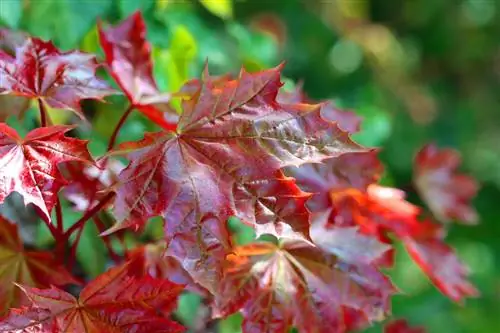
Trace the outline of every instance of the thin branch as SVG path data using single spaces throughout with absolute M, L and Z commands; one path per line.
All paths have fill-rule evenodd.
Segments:
M 57 229 L 60 235 L 64 233 L 64 224 L 62 210 L 62 206 L 60 200 L 59 195 L 57 195 L 57 199 L 55 207 L 56 209 Z
M 69 238 L 73 232 L 81 227 L 90 219 L 104 207 L 105 207 L 114 196 L 115 194 L 114 192 L 110 192 L 105 196 L 94 206 L 89 210 L 87 210 L 83 216 L 64 233 L 66 239 L 70 239 Z
M 109 151 L 113 148 L 117 138 L 119 132 L 121 128 L 130 114 L 134 107 L 133 105 L 130 105 L 124 113 L 115 127 L 109 142 L 108 144 L 107 151 Z
M 48 124 L 48 116 L 46 108 L 41 98 L 38 98 L 38 105 L 40 113 L 41 125 L 41 127 L 46 127 Z

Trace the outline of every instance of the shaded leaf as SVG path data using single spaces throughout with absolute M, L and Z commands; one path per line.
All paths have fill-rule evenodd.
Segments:
M 35 251 L 25 250 L 19 234 L 17 225 L 11 223 L 0 215 L 0 318 L 9 308 L 27 304 L 27 299 L 21 291 L 14 283 L 43 288 L 47 288 L 53 285 L 62 286 L 68 284 L 79 284 L 64 267 L 60 261 L 55 258 L 51 252 Z
M 33 304 L 28 308 L 16 309 L 11 310 L 8 316 L 0 322 L 0 332 L 40 332 L 40 328 L 46 327 L 48 332 L 100 333 L 105 332 L 115 333 L 124 332 L 183 332 L 183 327 L 165 317 L 175 308 L 178 295 L 182 291 L 182 287 L 166 280 L 155 279 L 148 276 L 138 279 L 127 276 L 125 267 L 111 269 L 91 282 L 82 290 L 78 299 L 68 293 L 54 287 L 47 289 L 39 289 L 20 286 Z

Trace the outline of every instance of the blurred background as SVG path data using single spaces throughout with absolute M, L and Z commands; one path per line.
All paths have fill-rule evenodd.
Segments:
M 207 58 L 212 74 L 237 73 L 242 64 L 250 71 L 274 66 L 285 60 L 284 74 L 289 88 L 300 82 L 311 100 L 333 99 L 338 105 L 354 110 L 363 117 L 362 132 L 354 138 L 366 145 L 383 147 L 382 159 L 387 169 L 384 183 L 407 190 L 410 200 L 420 204 L 411 184 L 412 160 L 417 149 L 431 140 L 442 147 L 454 147 L 463 154 L 463 170 L 478 178 L 482 187 L 474 203 L 481 217 L 480 225 L 471 227 L 455 225 L 450 230 L 449 243 L 456 247 L 462 259 L 471 267 L 473 280 L 482 293 L 481 298 L 467 301 L 464 306 L 453 304 L 433 287 L 401 250 L 396 268 L 390 273 L 404 294 L 394 298 L 394 316 L 408 318 L 412 324 L 425 326 L 430 333 L 500 333 L 500 0 L 414 0 L 410 1 L 366 0 L 210 0 L 190 1 L 168 0 L 0 0 L 0 27 L 23 30 L 35 36 L 52 40 L 64 50 L 77 48 L 103 56 L 98 44 L 96 24 L 98 18 L 114 24 L 139 9 L 144 13 L 153 50 L 155 74 L 162 91 L 176 91 L 186 79 L 199 75 Z M 96 156 L 102 154 L 112 130 L 125 108 L 124 97 L 112 97 L 109 104 L 87 103 L 86 108 L 93 130 L 82 130 L 82 134 L 93 138 L 91 149 Z M 95 261 L 104 245 L 95 242 L 95 231 L 84 232 L 79 258 L 88 274 L 95 275 L 104 269 L 106 262 Z M 140 138 L 145 131 L 154 128 L 136 112 L 121 131 L 120 141 Z M 199 298 L 186 295 L 177 314 L 189 323 L 199 307 Z M 11 117 L 7 121 L 24 133 L 35 125 L 37 112 L 30 110 L 21 121 Z M 217 326 L 222 333 L 238 332 L 239 316 L 233 316 Z M 52 120 L 62 123 L 73 121 L 71 113 L 52 113 Z M 42 230 L 34 241 L 42 245 L 49 237 Z M 377 326 L 368 332 L 380 332 L 381 328 Z

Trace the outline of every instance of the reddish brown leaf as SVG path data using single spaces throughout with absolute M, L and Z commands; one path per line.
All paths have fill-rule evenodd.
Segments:
M 377 156 L 377 151 L 368 151 L 370 152 L 352 153 L 348 153 L 335 158 L 328 159 L 319 164 L 307 164 L 303 165 L 298 168 L 294 167 L 287 168 L 286 172 L 297 180 L 297 183 L 301 189 L 314 194 L 312 198 L 307 202 L 309 208 L 316 212 L 326 209 L 330 206 L 329 192 L 332 190 L 339 190 L 351 188 L 365 190 L 369 185 L 378 181 L 383 171 L 383 167 Z
M 16 50 L 16 57 L 0 52 L 0 91 L 30 98 L 41 98 L 51 107 L 71 110 L 83 118 L 79 103 L 83 99 L 95 99 L 99 100 L 115 92 L 95 76 L 97 65 L 95 56 L 77 51 L 61 52 L 50 42 L 46 42 L 36 38 L 28 38 L 22 46 Z
M 434 144 L 430 144 L 423 147 L 416 155 L 414 167 L 414 179 L 417 190 L 434 214 L 440 221 L 447 222 L 451 220 L 456 220 L 470 224 L 476 224 L 478 220 L 477 214 L 474 208 L 470 206 L 471 199 L 477 194 L 478 188 L 477 182 L 471 177 L 463 174 L 458 174 L 457 169 L 461 162 L 460 154 L 456 151 L 452 149 L 439 149 Z
M 202 287 L 195 283 L 191 277 L 182 267 L 178 260 L 170 256 L 165 255 L 166 249 L 166 245 L 164 241 L 161 242 L 149 244 L 139 247 L 128 253 L 128 260 L 126 264 L 130 275 L 132 276 L 141 277 L 147 275 L 159 279 L 167 279 L 175 283 L 185 285 L 186 289 L 205 296 L 208 292 Z
M 151 47 L 149 43 L 146 39 L 146 26 L 143 18 L 141 12 L 136 12 L 118 25 L 104 30 L 99 23 L 99 32 L 100 42 L 106 56 L 106 61 L 110 69 L 111 74 L 115 80 L 124 92 L 132 105 L 156 123 L 167 129 L 175 129 L 176 116 L 174 111 L 167 105 L 170 100 L 170 94 L 161 94 L 153 77 L 153 70 L 151 56 Z
M 360 233 L 357 226 L 351 227 L 338 227 L 328 228 L 328 220 L 332 214 L 332 209 L 328 209 L 315 215 L 312 223 L 311 234 L 312 239 L 316 245 L 325 251 L 335 255 L 346 262 L 354 264 L 371 264 L 391 248 L 388 244 L 381 243 L 376 237 L 364 235 Z
M 426 330 L 422 327 L 410 327 L 406 320 L 402 319 L 401 319 L 390 322 L 384 327 L 384 333 L 425 333 Z
M 121 173 L 115 204 L 115 212 L 118 222 L 111 231 L 130 226 L 141 226 L 152 216 L 161 215 L 165 218 L 165 232 L 169 254 L 179 258 L 187 271 L 198 276 L 194 280 L 209 289 L 220 279 L 219 274 L 211 274 L 225 254 L 229 245 L 226 223 L 231 214 L 255 219 L 245 222 L 257 225 L 265 232 L 281 233 L 286 219 L 296 214 L 289 227 L 296 233 L 307 233 L 304 223 L 306 194 L 300 191 L 292 180 L 277 173 L 282 167 L 310 162 L 318 162 L 325 158 L 363 149 L 351 141 L 348 136 L 333 123 L 321 118 L 321 105 L 280 105 L 275 100 L 280 85 L 280 67 L 257 73 L 249 74 L 243 70 L 238 81 L 225 81 L 214 86 L 210 78 L 206 79 L 195 94 L 183 104 L 184 112 L 180 119 L 176 133 L 164 132 L 149 134 L 141 141 L 120 146 L 116 154 L 128 153 L 132 163 Z
M 31 307 L 12 310 L 9 314 L 0 324 L 0 332 L 12 333 L 21 331 L 26 333 L 39 332 L 44 326 L 48 332 L 98 333 L 107 332 L 113 333 L 128 332 L 166 333 L 181 332 L 185 330 L 178 324 L 166 318 L 175 307 L 177 298 L 184 287 L 165 280 L 155 279 L 149 276 L 136 279 L 126 275 L 126 266 L 112 269 L 98 277 L 83 289 L 78 299 L 62 290 L 53 287 L 49 289 L 40 289 L 25 287 L 21 287 L 32 303 Z
M 244 315 L 243 332 L 287 332 L 293 324 L 301 332 L 344 332 L 356 322 L 360 326 L 365 326 L 373 320 L 380 320 L 389 309 L 388 298 L 394 291 L 391 282 L 380 273 L 369 266 L 357 267 L 336 260 L 334 256 L 326 254 L 308 242 L 300 240 L 281 239 L 279 246 L 269 243 L 259 242 L 236 248 L 233 254 L 228 256 L 224 277 L 215 300 L 215 315 L 223 317 L 241 309 Z
M 27 304 L 27 300 L 23 293 L 16 287 L 14 283 L 18 283 L 28 286 L 47 288 L 54 284 L 60 286 L 73 283 L 78 283 L 56 258 L 50 252 L 34 251 L 29 251 L 25 250 L 16 225 L 11 223 L 0 215 L 0 316 L 5 313 L 9 308 L 22 305 Z
M 68 126 L 55 126 L 38 128 L 28 133 L 25 139 L 20 138 L 16 130 L 3 123 L 0 123 L 0 202 L 4 201 L 7 196 L 14 191 L 19 193 L 23 196 L 25 204 L 31 203 L 38 207 L 46 220 L 50 222 L 50 213 L 55 204 L 58 191 L 66 182 L 58 168 L 58 164 L 62 162 L 77 161 L 92 163 L 92 159 L 87 149 L 87 142 L 83 140 L 67 137 L 64 134 L 73 128 Z

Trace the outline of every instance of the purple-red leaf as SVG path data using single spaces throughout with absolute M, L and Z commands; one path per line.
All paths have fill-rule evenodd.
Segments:
M 451 220 L 456 220 L 470 224 L 476 224 L 478 221 L 478 216 L 474 208 L 470 206 L 470 202 L 477 193 L 478 189 L 478 184 L 472 177 L 462 174 L 457 173 L 457 169 L 461 162 L 460 154 L 456 151 L 452 149 L 439 149 L 434 144 L 430 144 L 423 147 L 417 154 L 415 158 L 414 169 L 414 179 L 417 190 L 439 221 L 448 222 Z
M 135 332 L 140 333 L 171 333 L 185 331 L 180 325 L 168 319 L 168 314 L 175 309 L 177 298 L 184 287 L 165 280 L 157 279 L 147 276 L 138 279 L 127 276 L 127 268 L 123 266 L 108 271 L 94 280 L 83 289 L 78 299 L 66 292 L 56 288 L 44 289 L 21 287 L 33 304 L 28 308 L 14 309 L 0 323 L 0 332 L 10 333 L 19 332 L 31 333 L 46 332 L 102 333 L 104 332 L 117 333 Z
M 337 227 L 327 228 L 332 209 L 326 210 L 315 214 L 311 229 L 311 237 L 315 244 L 326 252 L 334 254 L 341 259 L 346 262 L 354 264 L 371 264 L 382 256 L 387 251 L 392 247 L 381 242 L 376 238 L 372 236 L 368 236 L 360 233 L 358 226 L 348 227 Z
M 307 212 L 303 206 L 307 195 L 297 188 L 294 181 L 277 172 L 283 167 L 321 161 L 326 158 L 364 149 L 350 140 L 347 133 L 340 130 L 335 124 L 321 117 L 321 105 L 294 104 L 286 105 L 276 102 L 276 95 L 280 86 L 280 67 L 252 74 L 243 71 L 238 80 L 213 83 L 209 77 L 198 86 L 198 90 L 182 104 L 184 111 L 179 121 L 177 132 L 148 133 L 142 141 L 122 144 L 114 154 L 128 154 L 131 163 L 120 173 L 115 204 L 115 212 L 118 222 L 111 231 L 130 226 L 141 226 L 152 216 L 161 215 L 165 218 L 165 233 L 169 253 L 182 261 L 185 269 L 199 277 L 194 280 L 208 288 L 219 279 L 218 274 L 201 273 L 204 269 L 212 271 L 224 256 L 229 245 L 226 222 L 231 215 L 243 216 L 247 223 L 254 224 L 259 232 L 271 232 L 279 235 L 287 229 L 283 226 L 290 218 L 290 230 L 307 238 Z
M 95 76 L 97 65 L 94 55 L 84 53 L 77 51 L 61 52 L 51 43 L 33 37 L 27 39 L 23 45 L 17 49 L 14 57 L 0 51 L 0 92 L 9 93 L 30 98 L 42 99 L 50 106 L 54 108 L 68 109 L 73 111 L 83 119 L 83 114 L 79 104 L 81 99 L 100 99 L 115 92 L 106 83 Z
M 11 192 L 17 192 L 23 196 L 25 204 L 31 203 L 38 207 L 46 220 L 50 222 L 50 213 L 56 202 L 58 190 L 67 183 L 58 168 L 58 164 L 62 162 L 76 161 L 92 163 L 92 159 L 87 149 L 87 141 L 68 137 L 63 135 L 74 127 L 67 126 L 54 126 L 37 128 L 27 134 L 26 138 L 22 139 L 15 130 L 4 123 L 0 123 L 0 204 Z
M 106 56 L 106 61 L 108 65 L 112 76 L 124 92 L 132 105 L 154 122 L 166 129 L 175 129 L 176 116 L 174 111 L 167 105 L 170 100 L 170 94 L 161 94 L 153 77 L 153 70 L 151 56 L 151 47 L 149 43 L 146 39 L 146 26 L 143 18 L 141 12 L 136 12 L 118 25 L 114 27 L 110 27 L 105 30 L 99 24 L 99 30 L 100 42 Z
M 243 332 L 288 332 L 292 325 L 303 333 L 314 332 L 345 332 L 355 326 L 360 328 L 375 320 L 381 320 L 389 308 L 389 296 L 395 291 L 389 280 L 376 270 L 369 266 L 353 266 L 337 260 L 334 256 L 327 254 L 308 242 L 300 240 L 281 239 L 278 246 L 271 243 L 258 242 L 237 248 L 228 256 L 223 278 L 215 299 L 215 316 L 226 316 L 241 309 L 244 317 Z

